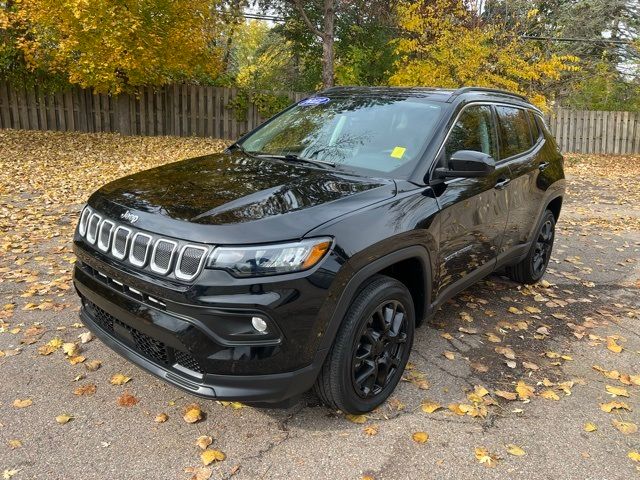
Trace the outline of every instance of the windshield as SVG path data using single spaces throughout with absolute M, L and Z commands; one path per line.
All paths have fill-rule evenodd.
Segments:
M 304 100 L 274 119 L 242 141 L 242 147 L 249 153 L 282 156 L 296 156 L 311 160 L 333 163 L 337 166 L 360 168 L 387 173 L 402 169 L 408 173 L 418 159 L 440 116 L 441 105 L 418 98 L 401 98 L 353 96 L 344 98 L 312 97 Z

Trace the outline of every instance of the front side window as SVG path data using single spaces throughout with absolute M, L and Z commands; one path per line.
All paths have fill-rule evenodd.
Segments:
M 513 107 L 497 106 L 496 109 L 501 139 L 501 143 L 500 154 L 502 159 L 514 156 L 524 152 L 533 146 L 528 117 L 526 111 L 523 109 Z
M 242 147 L 249 153 L 281 156 L 294 155 L 308 159 L 332 163 L 339 167 L 351 167 L 387 173 L 405 172 L 410 173 L 415 166 L 426 143 L 430 140 L 433 130 L 440 118 L 442 107 L 438 103 L 416 98 L 401 98 L 386 96 L 353 96 L 340 97 L 312 97 L 299 103 L 271 121 L 242 141 Z
M 446 161 L 448 162 L 452 154 L 460 150 L 472 150 L 488 154 L 495 158 L 496 143 L 495 132 L 493 125 L 491 107 L 486 105 L 470 106 L 464 110 L 453 127 L 445 145 L 445 151 Z

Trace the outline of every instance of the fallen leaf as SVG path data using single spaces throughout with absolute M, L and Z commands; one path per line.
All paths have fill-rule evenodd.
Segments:
M 491 453 L 484 447 L 475 447 L 475 456 L 479 463 L 491 468 L 495 468 L 497 465 L 499 459 L 496 455 Z
M 201 409 L 199 405 L 194 403 L 186 406 L 183 412 L 183 419 L 188 423 L 195 423 L 202 419 L 203 415 Z
M 549 389 L 543 391 L 538 395 L 541 397 L 550 400 L 559 400 L 560 398 L 553 390 Z
M 5 469 L 2 474 L 2 476 L 4 480 L 8 480 L 12 477 L 18 473 L 23 469 L 21 468 L 17 469 Z
M 189 473 L 194 475 L 189 480 L 208 480 L 211 476 L 213 472 L 211 468 L 200 466 L 195 467 L 188 467 L 184 469 L 185 473 Z
M 124 392 L 117 400 L 117 404 L 122 407 L 131 407 L 137 404 L 139 401 L 136 397 L 132 395 L 127 392 Z
M 414 442 L 421 443 L 425 443 L 429 440 L 429 435 L 425 432 L 419 431 L 421 432 L 416 432 L 412 434 L 412 438 Z
M 25 408 L 31 406 L 33 402 L 32 401 L 32 400 L 28 398 L 26 399 L 18 399 L 14 400 L 13 405 L 16 408 Z
M 169 417 L 168 416 L 166 413 L 161 413 L 155 416 L 154 420 L 157 423 L 163 423 L 167 421 Z
M 368 425 L 370 426 L 366 426 L 363 430 L 364 433 L 369 436 L 373 436 L 378 434 L 379 428 L 377 425 Z
M 501 343 L 501 338 L 496 335 L 495 334 L 490 332 L 486 334 L 487 338 L 488 341 L 494 343 Z
M 539 370 L 540 367 L 536 364 L 531 362 L 523 361 L 522 364 L 524 368 L 536 371 Z
M 98 360 L 93 360 L 84 364 L 86 369 L 91 372 L 98 370 L 101 366 L 101 362 Z
M 69 362 L 73 365 L 75 365 L 79 363 L 83 363 L 86 359 L 84 356 L 80 355 L 77 355 L 69 357 Z
M 502 346 L 497 346 L 499 347 L 495 347 L 495 352 L 503 356 L 508 359 L 513 360 L 516 358 L 515 353 L 511 348 Z
M 56 415 L 55 419 L 58 424 L 65 424 L 69 422 L 73 417 L 69 415 L 65 414 L 62 414 L 57 416 Z
M 586 424 L 585 422 L 583 429 L 587 432 L 593 432 L 597 430 L 599 428 L 594 423 L 588 422 Z
M 115 374 L 111 377 L 110 382 L 113 385 L 122 385 L 128 383 L 131 379 L 131 378 L 122 374 L 118 373 L 116 374 Z
M 625 388 L 606 385 L 606 391 L 610 394 L 614 396 L 618 396 L 629 397 L 629 393 L 628 392 Z
M 609 336 L 608 338 L 607 336 L 607 349 L 613 352 L 614 353 L 621 353 L 623 349 L 623 347 L 617 343 L 616 339 L 613 337 Z
M 455 359 L 455 355 L 454 352 L 448 351 L 444 351 L 443 354 L 446 358 L 450 360 L 454 360 Z
M 214 462 L 221 461 L 225 460 L 226 457 L 224 453 L 220 451 L 208 449 L 202 452 L 200 456 L 202 462 L 205 466 L 209 465 Z
M 522 448 L 516 445 L 512 444 L 507 444 L 506 447 L 508 453 L 515 456 L 524 456 L 526 453 Z
M 94 339 L 94 335 L 89 331 L 86 332 L 79 335 L 78 336 L 82 344 L 88 343 L 89 342 Z
M 638 432 L 638 426 L 632 422 L 628 422 L 613 420 L 612 423 L 614 427 L 624 434 L 628 435 L 633 434 Z
M 625 402 L 615 401 L 610 401 L 612 402 L 605 403 L 601 403 L 600 406 L 601 410 L 605 411 L 605 412 L 609 413 L 613 410 L 618 409 L 622 409 L 626 410 L 631 411 L 631 409 Z
M 523 381 L 521 380 L 517 382 L 516 391 L 520 400 L 527 400 L 533 395 L 535 391 L 534 387 L 528 385 Z
M 9 440 L 8 444 L 9 446 L 12 450 L 15 449 L 22 447 L 22 443 L 20 440 L 16 439 L 11 439 L 13 440 Z
M 423 412 L 431 414 L 438 410 L 442 408 L 441 405 L 435 402 L 427 401 L 426 401 L 421 404 L 421 409 Z
M 76 388 L 73 393 L 78 396 L 90 396 L 94 394 L 95 394 L 97 388 L 95 384 L 85 384 L 87 385 L 83 385 Z
M 196 445 L 202 449 L 202 450 L 206 450 L 213 442 L 212 436 L 208 436 L 204 435 L 199 437 L 196 441 Z
M 517 399 L 517 394 L 513 392 L 506 391 L 500 390 L 495 390 L 494 392 L 496 396 L 512 401 Z
M 77 355 L 79 351 L 79 346 L 75 343 L 70 342 L 62 344 L 62 348 L 63 352 L 69 357 Z
M 367 416 L 365 415 L 356 415 L 349 414 L 345 415 L 345 418 L 354 423 L 359 424 L 364 424 L 367 420 Z
M 640 462 L 640 452 L 636 451 L 629 451 L 627 457 L 636 462 Z

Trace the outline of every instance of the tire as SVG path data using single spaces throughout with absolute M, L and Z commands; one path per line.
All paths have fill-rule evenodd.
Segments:
M 400 380 L 408 359 L 413 342 L 415 327 L 415 315 L 412 297 L 407 288 L 400 282 L 390 277 L 378 275 L 373 277 L 355 297 L 348 310 L 314 386 L 314 390 L 322 402 L 329 407 L 351 414 L 359 414 L 369 412 L 383 403 L 393 391 Z
M 506 268 L 506 272 L 508 277 L 517 282 L 524 284 L 533 284 L 540 280 L 543 276 L 546 270 L 552 251 L 555 234 L 555 216 L 550 210 L 546 210 L 533 238 L 533 242 L 526 258 L 517 264 Z

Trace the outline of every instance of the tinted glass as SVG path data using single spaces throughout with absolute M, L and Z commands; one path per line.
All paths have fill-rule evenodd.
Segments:
M 493 128 L 492 114 L 490 106 L 473 106 L 465 109 L 452 129 L 445 147 L 446 160 L 448 161 L 452 154 L 460 150 L 470 150 L 482 152 L 495 157 L 495 132 Z
M 531 148 L 532 144 L 532 140 L 527 112 L 523 109 L 499 106 L 496 109 L 498 116 L 498 120 L 501 137 L 501 147 L 500 152 L 503 159 L 519 154 Z
M 247 151 L 262 154 L 282 155 L 293 154 L 310 159 L 334 163 L 340 166 L 362 168 L 382 172 L 390 172 L 416 163 L 424 145 L 430 138 L 441 113 L 441 105 L 421 99 L 353 96 L 342 98 L 313 97 L 304 101 L 277 117 L 244 140 L 241 144 Z

